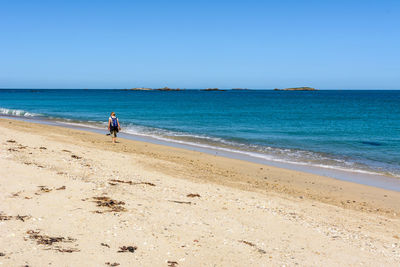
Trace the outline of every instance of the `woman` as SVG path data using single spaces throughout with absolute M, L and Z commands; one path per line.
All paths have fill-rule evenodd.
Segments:
M 121 131 L 120 125 L 118 119 L 115 114 L 115 112 L 111 112 L 111 114 L 108 121 L 108 129 L 112 138 L 112 143 L 116 143 L 117 132 L 118 133 L 120 129 Z

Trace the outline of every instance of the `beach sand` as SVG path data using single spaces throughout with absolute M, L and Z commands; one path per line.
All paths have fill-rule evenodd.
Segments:
M 376 266 L 400 266 L 400 193 L 338 180 L 326 177 L 164 146 L 122 139 L 116 144 L 111 144 L 111 138 L 104 135 L 65 128 L 5 119 L 0 119 L 0 213 L 0 266 L 114 266 L 181 266 L 353 266 L 357 265 Z

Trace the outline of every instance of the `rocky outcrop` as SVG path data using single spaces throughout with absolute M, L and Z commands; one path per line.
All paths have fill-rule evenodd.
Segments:
M 155 89 L 153 90 L 160 91 L 181 91 L 185 89 L 175 88 L 163 87 L 165 88 L 161 88 Z
M 147 91 L 152 90 L 154 89 L 148 88 L 132 88 L 130 89 L 121 89 L 124 91 Z
M 316 91 L 317 89 L 309 87 L 295 87 L 297 88 L 292 88 L 279 89 L 277 88 L 273 90 L 277 91 Z
M 200 91 L 225 91 L 227 90 L 215 88 L 208 88 L 206 89 L 200 89 Z
M 159 88 L 155 89 L 151 88 L 136 88 L 126 89 L 122 89 L 125 91 L 181 91 L 185 89 L 175 88 L 163 87 L 165 88 Z

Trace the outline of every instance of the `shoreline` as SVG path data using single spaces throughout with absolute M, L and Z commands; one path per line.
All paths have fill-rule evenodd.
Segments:
M 124 139 L 113 145 L 109 137 L 100 134 L 63 127 L 38 124 L 17 120 L 0 119 L 0 128 L 3 133 L 0 137 L 0 204 L 0 243 L 10 245 L 1 249 L 0 264 L 7 266 L 40 266 L 44 265 L 63 266 L 108 266 L 115 263 L 125 266 L 167 266 L 176 261 L 175 266 L 278 266 L 310 265 L 327 266 L 359 265 L 370 266 L 393 266 L 400 261 L 400 245 L 398 231 L 400 227 L 400 193 L 297 171 L 290 170 L 178 148 Z
M 375 210 L 389 214 L 400 215 L 400 192 L 353 182 L 341 180 L 327 176 L 301 171 L 253 162 L 235 158 L 226 157 L 222 155 L 208 153 L 203 151 L 193 150 L 177 146 L 169 146 L 159 142 L 151 143 L 148 138 L 138 139 L 119 138 L 120 142 L 124 144 L 122 148 L 107 145 L 110 137 L 105 135 L 103 131 L 95 128 L 79 129 L 82 127 L 67 127 L 60 125 L 47 125 L 39 123 L 27 122 L 23 120 L 16 120 L 0 119 L 0 127 L 11 121 L 14 127 L 31 130 L 38 134 L 44 129 L 68 136 L 70 134 L 81 137 L 84 145 L 89 145 L 88 140 L 93 143 L 92 137 L 97 143 L 101 143 L 101 148 L 108 151 L 139 153 L 135 147 L 140 147 L 140 154 L 148 154 L 165 159 L 171 156 L 175 158 L 177 154 L 184 163 L 186 169 L 188 161 L 190 166 L 189 170 L 196 172 L 191 166 L 193 161 L 202 161 L 202 171 L 208 172 L 211 165 L 222 169 L 212 174 L 221 173 L 223 177 L 216 177 L 209 179 L 208 174 L 202 173 L 201 178 L 190 179 L 202 182 L 208 182 L 231 186 L 241 189 L 256 191 L 273 191 L 293 194 L 297 197 L 308 195 L 311 199 L 316 199 L 325 203 L 364 210 L 371 212 Z M 240 166 L 240 170 L 234 179 L 222 174 L 226 169 L 231 169 L 235 166 Z M 388 194 L 399 197 L 398 204 L 389 201 Z M 355 204 L 347 203 L 348 199 L 356 197 L 360 199 Z M 273 178 L 264 177 L 271 169 L 275 173 Z M 173 169 L 171 175 L 176 176 Z M 365 206 L 369 202 L 372 207 Z M 358 203 L 364 203 L 360 207 Z M 373 201 L 367 198 L 372 197 Z M 226 181 L 220 178 L 228 179 Z
M 289 162 L 278 160 L 271 160 L 262 158 L 255 154 L 243 151 L 232 151 L 222 148 L 207 146 L 200 144 L 190 143 L 172 139 L 160 138 L 144 135 L 129 133 L 123 131 L 119 133 L 119 138 L 150 143 L 189 150 L 235 159 L 286 169 L 308 173 L 327 177 L 349 182 L 400 192 L 400 178 L 377 173 L 370 173 L 366 171 L 343 169 L 336 167 L 310 165 L 305 163 L 297 162 Z M 42 118 L 36 118 L 0 115 L 0 119 L 2 118 L 29 122 L 47 125 L 64 127 L 77 130 L 81 130 L 100 134 L 104 134 L 108 130 L 95 126 L 92 127 L 88 125 L 77 123 L 72 123 Z

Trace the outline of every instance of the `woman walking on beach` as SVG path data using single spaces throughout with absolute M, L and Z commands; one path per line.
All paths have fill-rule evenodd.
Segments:
M 112 143 L 116 143 L 116 140 L 117 134 L 121 128 L 117 117 L 116 118 L 115 112 L 111 112 L 111 114 L 108 121 L 108 129 L 112 138 Z

